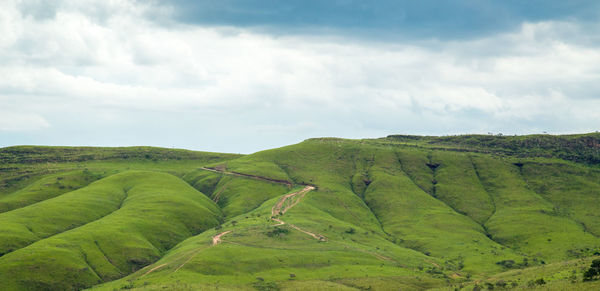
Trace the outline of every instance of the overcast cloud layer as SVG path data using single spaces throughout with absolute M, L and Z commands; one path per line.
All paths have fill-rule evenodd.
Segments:
M 452 1 L 440 8 L 431 1 L 398 2 L 374 1 L 331 1 L 346 8 L 342 9 L 330 3 L 320 8 L 318 2 L 274 1 L 200 1 L 193 6 L 174 0 L 165 4 L 119 0 L 55 1 L 4 1 L 0 2 L 0 146 L 26 144 L 71 145 L 147 145 L 245 153 L 295 143 L 310 137 L 335 136 L 351 138 L 378 137 L 397 133 L 442 135 L 468 133 L 580 133 L 600 130 L 600 23 L 596 1 L 580 1 L 570 6 L 560 1 L 544 1 L 547 5 L 539 9 L 520 7 L 512 1 L 498 8 L 499 1 L 479 2 L 476 7 L 469 1 Z M 472 12 L 495 14 L 489 24 Z M 444 17 L 432 19 L 432 10 Z

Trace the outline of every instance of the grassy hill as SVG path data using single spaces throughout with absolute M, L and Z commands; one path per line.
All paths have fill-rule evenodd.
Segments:
M 311 139 L 298 144 L 242 156 L 144 147 L 118 148 L 18 147 L 0 149 L 0 285 L 2 290 L 106 290 L 125 289 L 148 290 L 418 290 L 477 290 L 481 288 L 514 289 L 548 288 L 556 290 L 597 289 L 597 281 L 583 282 L 583 273 L 592 260 L 600 256 L 600 183 L 599 134 L 563 136 L 465 136 L 443 137 L 391 136 L 379 139 L 351 140 L 331 138 Z

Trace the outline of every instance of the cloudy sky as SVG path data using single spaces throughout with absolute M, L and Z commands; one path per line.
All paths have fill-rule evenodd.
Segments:
M 23 144 L 116 146 L 147 145 L 225 152 L 247 153 L 294 143 L 311 137 L 332 136 L 350 138 L 379 137 L 391 134 L 443 135 L 469 133 L 580 133 L 600 130 L 600 1 L 528 0 L 485 1 L 309 0 L 130 1 L 124 0 L 1 0 L 0 5 L 0 147 Z

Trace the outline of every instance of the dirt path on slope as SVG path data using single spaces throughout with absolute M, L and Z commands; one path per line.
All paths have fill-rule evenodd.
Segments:
M 316 187 L 311 185 L 306 185 L 302 190 L 288 194 L 283 197 L 273 206 L 271 219 L 277 223 L 275 226 L 287 224 L 276 216 L 282 215 L 294 206 L 300 202 L 300 201 L 308 192 L 316 189 Z M 285 180 L 281 180 L 264 177 L 225 170 L 218 168 L 201 167 L 200 169 L 213 172 L 230 175 L 250 178 L 258 180 L 283 184 L 290 188 L 294 185 L 290 182 Z M 322 241 L 327 241 L 326 237 L 305 230 L 292 224 L 287 223 L 291 227 L 299 231 L 311 236 L 316 239 Z M 220 243 L 220 236 L 229 232 L 225 232 L 217 236 L 213 237 L 213 245 Z
M 206 247 L 204 247 L 198 250 L 192 251 L 192 254 L 180 265 L 172 272 L 174 273 L 176 272 L 184 266 L 196 256 L 197 254 L 206 249 Z M 221 237 L 233 231 L 231 230 L 223 232 L 222 232 L 212 237 L 212 245 L 210 246 L 214 246 L 217 245 L 222 242 Z M 152 268 L 140 276 L 140 278 L 141 278 L 155 271 L 173 263 L 175 263 L 173 262 L 171 263 L 167 263 L 161 264 Z M 175 261 L 180 260 L 178 259 L 183 257 L 178 257 Z M 187 253 L 182 256 L 184 256 L 189 254 L 191 253 Z
M 302 198 L 309 192 L 316 189 L 316 187 L 308 185 L 301 190 L 284 196 L 272 207 L 272 220 L 278 222 L 275 226 L 287 224 L 291 227 L 312 237 L 323 242 L 327 240 L 324 236 L 307 231 L 296 226 L 285 222 L 275 217 L 278 215 L 282 215 L 294 206 L 299 203 Z M 265 181 L 280 183 L 284 184 L 291 188 L 292 184 L 288 181 L 278 180 L 233 172 L 229 172 L 218 169 L 206 168 L 201 168 L 201 169 L 214 172 L 237 176 L 242 176 Z M 228 230 L 212 237 L 212 247 L 223 242 L 221 238 L 225 235 L 232 232 L 232 230 Z M 178 271 L 180 269 L 190 261 L 199 253 L 205 248 L 203 248 L 191 255 L 186 261 L 176 268 L 174 272 Z M 148 271 L 144 276 L 164 266 L 165 264 L 156 267 Z
M 163 267 L 168 264 L 166 263 L 162 264 L 159 264 L 161 265 L 156 266 L 153 268 L 146 272 L 142 275 L 139 277 L 141 278 L 153 272 L 154 271 Z
M 290 209 L 299 203 L 302 198 L 310 191 L 314 190 L 316 188 L 313 186 L 305 186 L 302 190 L 292 193 L 286 195 L 281 198 L 272 208 L 272 213 L 271 220 L 279 223 L 272 226 L 278 226 L 282 225 L 287 224 L 291 227 L 312 237 L 320 241 L 324 241 L 328 240 L 324 236 L 307 231 L 301 228 L 289 223 L 287 223 L 276 217 L 282 215 Z
M 272 182 L 282 184 L 284 184 L 290 188 L 293 186 L 292 182 L 285 180 L 281 180 L 264 177 L 259 176 L 255 175 L 240 173 L 239 172 L 227 171 L 215 168 L 201 167 L 200 169 L 213 172 L 230 175 L 250 178 L 263 181 Z
M 294 206 L 304 197 L 306 193 L 315 189 L 315 186 L 306 186 L 301 190 L 297 192 L 291 193 L 284 196 L 272 207 L 272 216 L 274 217 L 278 215 L 282 215 Z M 288 205 L 284 205 L 289 198 L 289 202 L 290 201 Z
M 221 237 L 227 234 L 232 232 L 232 230 L 228 230 L 228 231 L 223 232 L 216 235 L 212 237 L 212 245 L 210 246 L 214 246 L 217 245 L 222 242 Z M 193 253 L 186 261 L 176 268 L 174 272 L 173 273 L 178 271 L 180 269 L 195 257 L 195 256 L 206 248 L 201 248 L 201 249 Z M 149 273 L 155 269 L 152 269 L 148 274 Z
M 213 197 L 213 201 L 216 203 L 218 203 L 220 198 L 220 196 L 227 188 L 227 187 L 232 180 L 228 181 L 218 190 L 218 191 Z
M 221 237 L 233 231 L 231 230 L 220 233 L 220 234 L 217 235 L 212 237 L 212 244 L 213 246 L 219 244 L 221 241 L 222 243 Z

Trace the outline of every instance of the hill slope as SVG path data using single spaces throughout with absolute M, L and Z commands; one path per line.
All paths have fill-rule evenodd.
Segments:
M 1 149 L 4 187 L 0 195 L 0 254 L 0 279 L 3 289 L 78 289 L 92 287 L 99 290 L 128 289 L 248 289 L 415 290 L 466 286 L 469 290 L 503 278 L 512 289 L 535 285 L 536 274 L 543 275 L 548 286 L 572 286 L 577 289 L 594 284 L 580 281 L 585 267 L 600 251 L 600 170 L 596 163 L 598 135 L 573 136 L 489 137 L 485 136 L 439 137 L 392 136 L 376 140 L 311 139 L 298 144 L 244 156 L 149 148 L 102 149 L 40 148 L 33 147 Z M 526 276 L 510 275 L 512 269 L 524 269 Z M 563 267 L 575 272 L 565 277 Z

